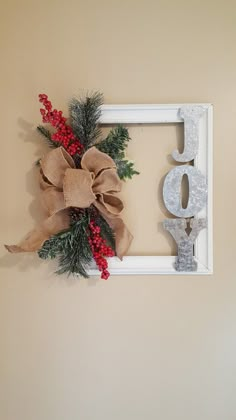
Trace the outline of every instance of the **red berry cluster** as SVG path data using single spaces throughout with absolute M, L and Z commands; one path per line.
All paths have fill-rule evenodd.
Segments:
M 96 225 L 94 220 L 92 220 L 89 225 L 89 239 L 88 239 L 93 255 L 93 257 L 98 267 L 98 268 L 101 272 L 101 278 L 105 280 L 109 278 L 110 274 L 107 269 L 108 265 L 107 261 L 105 257 L 113 257 L 115 254 L 111 247 L 107 246 L 105 240 L 101 237 L 100 232 L 100 227 Z
M 62 116 L 62 111 L 57 111 L 56 109 L 52 109 L 51 101 L 48 100 L 48 96 L 44 94 L 39 94 L 39 100 L 43 105 L 45 109 L 39 109 L 42 115 L 42 119 L 44 123 L 49 123 L 58 130 L 52 135 L 52 140 L 61 144 L 67 151 L 71 156 L 75 155 L 77 152 L 80 156 L 83 150 L 83 146 L 75 136 L 72 131 L 71 127 L 66 124 L 67 119 Z

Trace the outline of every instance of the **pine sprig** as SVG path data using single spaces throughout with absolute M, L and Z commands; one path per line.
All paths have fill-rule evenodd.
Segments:
M 84 146 L 85 150 L 92 146 L 100 134 L 100 130 L 98 126 L 98 121 L 100 117 L 101 113 L 100 107 L 103 103 L 103 96 L 100 92 L 96 92 L 90 96 L 81 99 L 73 98 L 70 102 L 69 107 L 71 123 L 71 126 L 75 135 L 80 141 Z
M 78 274 L 86 278 L 88 277 L 87 270 L 92 260 L 92 252 L 88 240 L 87 228 L 88 226 L 88 220 L 87 213 L 77 221 L 71 224 L 71 226 L 67 231 L 61 232 L 53 236 L 43 244 L 42 248 L 38 252 L 39 257 L 43 259 L 51 258 L 52 259 L 58 257 L 58 267 L 57 274 L 69 273 L 67 274 Z
M 39 257 L 42 259 L 53 259 L 58 258 L 58 269 L 55 273 L 59 274 L 68 273 L 68 275 L 73 274 L 78 274 L 83 277 L 88 278 L 87 271 L 93 259 L 92 251 L 88 239 L 88 228 L 91 218 L 95 221 L 96 225 L 100 227 L 101 231 L 100 232 L 101 236 L 106 240 L 106 244 L 112 248 L 115 252 L 115 237 L 113 231 L 103 217 L 98 212 L 93 206 L 82 213 L 73 214 L 70 228 L 53 236 L 46 241 L 38 252 Z
M 134 176 L 132 175 L 139 175 L 139 172 L 134 169 L 134 164 L 132 161 L 124 160 L 116 160 L 115 158 L 115 162 L 117 167 L 117 171 L 118 175 L 121 180 L 130 179 Z
M 134 168 L 134 162 L 125 159 L 125 150 L 128 145 L 128 142 L 131 140 L 127 128 L 121 125 L 119 125 L 112 129 L 109 133 L 107 137 L 101 142 L 96 144 L 96 147 L 101 151 L 107 154 L 112 158 L 113 158 L 115 162 L 117 167 L 117 171 L 120 179 L 124 180 L 128 178 L 131 179 L 133 175 L 138 175 L 139 173 Z
M 51 135 L 50 131 L 43 126 L 41 125 L 40 124 L 37 128 L 37 130 L 44 138 L 49 146 L 49 147 L 54 148 L 58 147 L 60 144 L 57 142 L 53 141 Z
M 130 139 L 128 131 L 124 126 L 120 125 L 118 125 L 110 131 L 105 139 L 100 142 L 96 144 L 96 146 L 100 151 L 105 153 L 109 155 L 111 158 L 115 160 L 115 159 L 119 160 L 124 158 L 125 154 L 124 152 L 127 146 Z

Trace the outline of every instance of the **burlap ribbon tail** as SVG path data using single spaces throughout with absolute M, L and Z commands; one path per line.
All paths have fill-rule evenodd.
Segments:
M 45 241 L 55 234 L 68 228 L 70 224 L 69 209 L 74 207 L 79 208 L 88 208 L 93 204 L 98 210 L 113 230 L 115 234 L 116 248 L 116 254 L 121 259 L 126 253 L 132 240 L 132 236 L 119 215 L 123 208 L 123 203 L 115 194 L 121 191 L 121 182 L 117 174 L 115 162 L 106 154 L 101 152 L 95 147 L 90 148 L 83 156 L 81 162 L 81 169 L 77 169 L 71 156 L 61 147 L 60 147 L 49 152 L 40 162 L 40 185 L 43 205 L 46 209 L 48 216 L 43 222 L 26 236 L 26 238 L 17 245 L 6 246 L 9 252 L 29 252 L 39 250 Z

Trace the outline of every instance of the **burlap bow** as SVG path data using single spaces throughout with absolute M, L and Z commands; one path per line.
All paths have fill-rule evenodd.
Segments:
M 71 156 L 61 147 L 60 147 L 49 152 L 40 162 L 40 185 L 42 192 L 42 200 L 48 214 L 48 218 L 40 225 L 28 234 L 26 238 L 18 245 L 5 246 L 10 253 L 22 252 L 37 251 L 49 237 L 59 232 L 68 228 L 70 223 L 69 212 L 70 207 L 87 208 L 92 204 L 95 206 L 113 230 L 115 234 L 116 244 L 116 254 L 121 259 L 126 253 L 132 240 L 132 236 L 119 215 L 123 207 L 123 202 L 113 194 L 121 191 L 121 182 L 117 174 L 115 162 L 106 154 L 101 152 L 95 147 L 90 148 L 83 156 L 81 162 L 81 169 L 77 169 Z

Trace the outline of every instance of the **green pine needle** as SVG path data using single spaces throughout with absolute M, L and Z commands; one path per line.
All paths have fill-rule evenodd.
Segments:
M 103 103 L 103 96 L 100 92 L 96 92 L 91 95 L 81 99 L 73 98 L 70 102 L 69 107 L 71 122 L 71 126 L 73 131 L 75 135 L 85 147 L 85 150 L 92 146 L 100 134 L 100 130 L 98 126 L 98 121 L 101 115 L 101 110 L 100 108 Z
M 139 175 L 139 172 L 134 169 L 134 164 L 132 161 L 124 160 L 115 160 L 115 161 L 117 168 L 117 172 L 119 176 L 119 178 L 123 180 L 127 179 L 131 179 L 133 176 L 134 175 Z
M 50 131 L 43 126 L 41 125 L 40 124 L 37 128 L 37 131 L 46 139 L 47 143 L 51 148 L 55 148 L 59 146 L 59 143 L 52 140 L 51 134 Z
M 119 125 L 112 129 L 109 133 L 107 137 L 101 142 L 96 144 L 96 147 L 101 151 L 109 155 L 115 162 L 117 167 L 117 171 L 120 179 L 124 180 L 129 178 L 130 179 L 135 175 L 140 174 L 134 168 L 134 163 L 125 159 L 125 150 L 128 145 L 128 143 L 131 139 L 130 140 L 128 129 L 121 125 Z
M 92 252 L 88 240 L 88 227 L 91 216 L 95 221 L 96 225 L 100 227 L 101 231 L 100 234 L 106 241 L 107 245 L 111 247 L 115 252 L 115 237 L 113 231 L 103 217 L 97 212 L 92 205 L 77 221 L 71 223 L 71 227 L 67 230 L 59 233 L 53 236 L 46 241 L 38 252 L 39 257 L 42 259 L 53 259 L 58 258 L 58 267 L 57 274 L 61 274 L 65 273 L 79 275 L 85 278 L 88 278 L 87 270 L 88 270 L 93 258 Z
M 96 145 L 96 146 L 100 151 L 105 153 L 109 155 L 113 159 L 120 159 L 124 158 L 125 154 L 124 152 L 127 146 L 130 139 L 128 131 L 124 126 L 120 125 L 118 125 L 110 131 L 107 137 Z
M 42 248 L 38 252 L 39 257 L 43 259 L 51 259 L 58 258 L 59 267 L 56 273 L 59 274 L 68 273 L 68 275 L 73 274 L 78 274 L 86 278 L 88 277 L 87 270 L 93 258 L 91 249 L 88 240 L 87 230 L 88 222 L 88 217 L 85 215 L 76 222 L 74 222 L 68 230 L 59 233 L 53 236 L 43 244 Z

